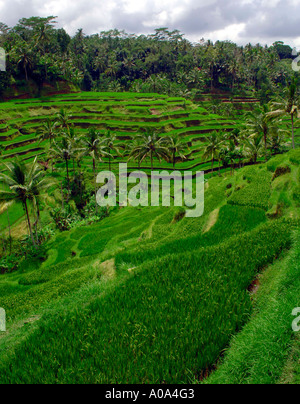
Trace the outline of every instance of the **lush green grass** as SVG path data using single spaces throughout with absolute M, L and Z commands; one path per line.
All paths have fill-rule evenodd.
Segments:
M 8 205 L 8 207 L 4 208 L 4 210 L 2 214 L 0 214 L 0 231 L 2 231 L 15 224 L 19 219 L 25 215 L 25 213 L 21 204 L 17 203 L 13 203 Z
M 296 232 L 293 249 L 286 257 L 269 268 L 260 278 L 261 287 L 254 298 L 255 310 L 249 322 L 233 340 L 216 372 L 208 379 L 208 383 L 237 384 L 274 384 L 280 382 L 299 383 L 299 357 L 296 356 L 299 351 L 299 338 L 292 329 L 291 325 L 294 318 L 290 315 L 294 308 L 300 306 L 299 296 L 300 282 L 299 272 L 300 268 L 300 233 Z M 291 353 L 291 340 L 295 337 L 294 347 Z
M 238 170 L 232 177 L 228 172 L 210 179 L 205 185 L 205 212 L 201 218 L 182 218 L 176 208 L 125 208 L 114 211 L 111 216 L 96 224 L 58 233 L 47 245 L 44 259 L 24 261 L 18 271 L 0 276 L 0 306 L 7 310 L 8 333 L 0 335 L 0 383 L 184 383 L 202 379 L 203 374 L 214 367 L 225 348 L 229 348 L 222 364 L 208 382 L 231 380 L 238 383 L 264 380 L 271 383 L 282 381 L 284 366 L 290 380 L 297 380 L 297 339 L 291 352 L 293 334 L 287 328 L 286 312 L 294 303 L 295 291 L 300 290 L 297 281 L 298 241 L 293 235 L 299 224 L 299 149 L 263 164 Z M 166 97 L 105 94 L 77 94 L 43 100 L 8 103 L 2 106 L 4 112 L 24 121 L 34 112 L 38 118 L 45 112 L 53 113 L 60 105 L 72 105 L 74 115 L 88 106 L 93 116 L 96 110 L 118 118 L 128 110 L 135 119 L 144 119 L 152 105 L 160 108 L 161 116 L 175 122 L 183 133 L 187 133 L 195 139 L 192 161 L 178 164 L 178 168 L 185 169 L 198 164 L 199 133 L 190 133 L 185 119 L 177 112 L 172 118 L 171 107 L 187 108 L 179 112 L 189 114 L 188 120 L 199 114 L 204 126 L 197 124 L 194 130 L 230 124 L 195 107 L 181 99 L 170 99 Z M 51 188 L 43 201 L 43 205 L 52 210 L 59 200 L 59 192 Z M 255 297 L 249 292 L 251 283 L 261 273 L 261 288 Z M 91 174 L 90 160 L 86 159 L 82 163 L 87 176 Z M 278 168 L 288 166 L 290 170 L 281 174 Z M 132 122 L 117 120 L 116 124 L 128 125 Z M 164 125 L 167 121 L 161 119 L 156 123 Z M 17 144 L 18 137 L 11 144 Z M 25 157 L 35 156 L 33 152 Z
M 86 308 L 70 312 L 67 316 L 58 316 L 43 323 L 15 353 L 13 369 L 4 363 L 0 366 L 1 382 L 21 382 L 66 383 L 70 382 L 83 383 L 97 382 L 104 383 L 135 383 L 188 382 L 190 378 L 215 362 L 221 350 L 227 343 L 231 335 L 243 325 L 251 311 L 251 302 L 246 290 L 257 271 L 269 263 L 284 249 L 290 246 L 291 224 L 284 221 L 271 223 L 215 247 L 201 249 L 195 254 L 181 254 L 159 259 L 142 267 L 126 283 L 119 286 L 105 299 L 97 299 Z M 35 367 L 42 360 L 43 367 Z M 82 368 L 90 370 L 82 373 Z
M 173 233 L 174 241 L 169 236 L 162 245 L 161 240 L 157 240 L 156 245 L 152 243 L 149 249 L 145 248 L 145 245 L 139 247 L 136 252 L 118 254 L 116 258 L 116 263 L 120 264 L 125 262 L 133 266 L 138 265 L 145 261 L 150 260 L 170 254 L 187 252 L 214 245 L 237 234 L 252 230 L 253 228 L 266 221 L 265 213 L 259 209 L 238 208 L 225 205 L 220 210 L 217 222 L 210 231 L 204 234 L 200 233 L 186 238 L 182 238 L 182 234 L 177 235 Z

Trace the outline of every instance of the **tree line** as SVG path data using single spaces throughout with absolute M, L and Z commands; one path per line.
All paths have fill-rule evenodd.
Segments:
M 134 35 L 116 29 L 87 36 L 80 28 L 74 36 L 70 36 L 63 28 L 56 28 L 56 17 L 51 16 L 46 18 L 34 17 L 21 19 L 16 26 L 10 27 L 0 22 L 0 46 L 5 49 L 7 56 L 7 73 L 0 72 L 0 95 L 13 84 L 20 85 L 32 80 L 41 88 L 44 83 L 65 80 L 73 83 L 83 90 L 153 92 L 184 96 L 195 96 L 207 91 L 226 90 L 239 93 L 252 91 L 263 101 L 268 101 L 272 95 L 279 92 L 290 83 L 293 73 L 291 66 L 292 48 L 282 42 L 276 42 L 272 46 L 252 45 L 241 46 L 229 41 L 213 41 L 203 39 L 196 43 L 192 43 L 184 38 L 184 34 L 177 30 L 171 31 L 166 28 L 159 28 L 151 35 Z

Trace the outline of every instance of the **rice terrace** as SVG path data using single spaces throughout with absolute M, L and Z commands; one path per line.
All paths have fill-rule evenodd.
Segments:
M 300 322 L 300 232 L 300 121 L 299 74 L 293 70 L 292 48 L 279 41 L 270 46 L 254 45 L 240 46 L 228 41 L 191 43 L 179 32 L 161 28 L 151 35 L 131 35 L 115 30 L 87 36 L 81 29 L 73 36 L 55 25 L 56 17 L 22 18 L 14 28 L 0 23 L 0 47 L 6 51 L 6 70 L 0 72 L 0 384 L 19 384 L 184 385 L 198 387 L 210 384 L 300 384 Z M 155 174 L 167 180 L 168 189 L 150 202 Z M 138 392 L 125 396 L 114 387 L 108 398 L 139 398 Z M 114 186 L 112 192 L 100 173 L 111 173 Z M 188 388 L 179 398 L 193 398 Z M 104 199 L 99 204 L 99 190 L 102 186 Z M 171 173 L 180 178 L 179 188 Z M 111 194 L 115 203 L 105 203 Z M 198 204 L 199 214 L 190 213 Z M 203 181 L 198 183 L 199 172 Z

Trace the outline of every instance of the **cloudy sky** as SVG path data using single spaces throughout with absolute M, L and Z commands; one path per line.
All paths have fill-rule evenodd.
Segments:
M 63 27 L 71 34 L 75 33 L 78 28 L 83 28 L 86 34 L 96 33 L 113 28 L 124 29 L 127 33 L 145 34 L 152 33 L 155 28 L 162 27 L 168 27 L 172 29 L 178 29 L 185 34 L 186 38 L 194 42 L 198 41 L 202 38 L 214 40 L 231 40 L 240 44 L 253 43 L 271 44 L 277 40 L 283 40 L 293 46 L 300 47 L 300 0 L 46 0 L 0 0 L 0 21 L 10 26 L 14 26 L 21 17 L 58 15 L 58 26 Z

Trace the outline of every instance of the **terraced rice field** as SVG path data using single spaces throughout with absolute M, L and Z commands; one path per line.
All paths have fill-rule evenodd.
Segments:
M 138 134 L 150 129 L 154 130 L 162 136 L 175 134 L 183 137 L 189 146 L 187 153 L 187 160 L 178 163 L 177 169 L 188 169 L 200 165 L 202 169 L 209 168 L 210 164 L 202 164 L 201 148 L 206 141 L 206 136 L 214 131 L 231 131 L 235 126 L 235 122 L 214 114 L 210 114 L 204 109 L 183 98 L 170 98 L 166 96 L 154 94 L 112 93 L 79 93 L 42 99 L 17 101 L 0 104 L 0 143 L 4 147 L 2 159 L 6 160 L 18 155 L 29 161 L 37 155 L 42 159 L 46 157 L 44 147 L 47 142 L 40 144 L 35 134 L 47 117 L 54 118 L 62 107 L 70 116 L 70 120 L 79 133 L 83 133 L 90 127 L 95 127 L 100 130 L 109 130 L 116 134 L 123 149 Z M 115 159 L 115 164 L 126 160 L 126 151 L 123 156 Z M 160 164 L 156 163 L 161 168 L 167 168 L 171 166 L 164 161 Z M 132 169 L 136 167 L 135 163 L 131 162 Z M 146 161 L 145 167 L 149 167 L 150 163 Z
M 175 222 L 176 209 L 172 207 L 140 208 L 129 207 L 117 210 L 101 222 L 59 233 L 47 243 L 47 253 L 42 262 L 39 258 L 23 261 L 20 270 L 4 275 L 0 280 L 0 306 L 7 308 L 8 332 L 0 340 L 0 382 L 5 383 L 179 383 L 202 382 L 217 363 L 218 370 L 210 376 L 224 383 L 278 382 L 289 357 L 289 345 L 291 341 L 291 310 L 298 305 L 299 275 L 296 265 L 299 261 L 299 237 L 294 237 L 299 228 L 299 149 L 270 160 L 267 164 L 243 168 L 234 176 L 226 175 L 209 179 L 205 192 L 205 212 L 201 218 L 184 218 Z M 261 285 L 271 288 L 254 306 L 251 285 L 262 276 L 266 277 L 272 275 L 272 281 Z M 291 171 L 275 178 L 278 167 L 289 166 Z M 272 213 L 277 206 L 282 209 L 276 216 Z M 237 348 L 227 352 L 230 343 Z M 225 351 L 224 363 L 218 362 Z

